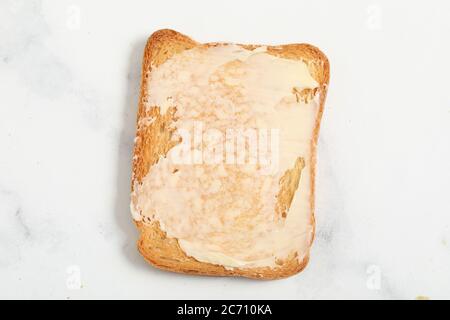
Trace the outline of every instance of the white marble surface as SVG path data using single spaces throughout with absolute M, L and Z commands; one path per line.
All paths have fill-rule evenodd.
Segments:
M 335 1 L 276 1 L 255 3 L 251 1 L 131 1 L 15 1 L 0 0 L 0 298 L 290 298 L 394 298 L 413 299 L 420 295 L 432 298 L 450 298 L 450 133 L 449 60 L 450 8 L 447 1 L 347 1 L 345 5 Z M 299 275 L 285 280 L 264 282 L 239 279 L 192 277 L 158 271 L 146 265 L 134 248 L 137 235 L 128 210 L 131 149 L 134 133 L 141 56 L 147 36 L 163 26 L 173 28 L 205 42 L 216 40 L 257 43 L 311 42 L 327 53 L 332 65 L 332 78 L 320 139 L 318 169 L 317 234 L 309 267 Z

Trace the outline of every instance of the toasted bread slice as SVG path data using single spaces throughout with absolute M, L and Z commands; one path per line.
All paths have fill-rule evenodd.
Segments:
M 166 29 L 155 32 L 148 40 L 144 54 L 133 164 L 131 208 L 135 222 L 140 232 L 138 248 L 145 259 L 156 267 L 176 272 L 201 275 L 238 276 L 260 279 L 274 279 L 288 277 L 301 271 L 307 265 L 315 228 L 314 205 L 316 146 L 329 78 L 329 64 L 325 54 L 309 44 L 293 44 L 277 46 L 243 45 L 220 43 L 201 44 L 175 31 Z M 289 154 L 279 162 L 286 160 L 289 165 L 278 174 L 261 175 L 256 169 L 230 164 L 211 165 L 197 162 L 177 165 L 169 164 L 168 155 L 185 140 L 177 131 L 187 118 L 203 121 L 207 127 L 211 123 L 220 124 L 219 130 L 247 123 L 251 128 L 259 127 L 257 103 L 269 107 L 269 102 L 277 106 L 270 109 L 270 116 L 262 116 L 263 124 L 270 126 L 273 117 L 278 127 L 282 124 L 288 127 L 289 139 L 281 133 L 281 153 Z M 282 99 L 272 99 L 280 90 L 282 84 L 292 85 L 285 77 L 300 84 L 283 93 Z M 298 132 L 299 142 L 291 136 L 295 126 L 305 128 Z M 308 72 L 303 78 L 294 70 L 302 70 L 305 65 Z M 314 84 L 301 87 L 302 78 Z M 230 110 L 238 110 L 231 114 L 222 115 Z M 252 87 L 260 85 L 261 91 Z M 299 155 L 292 156 L 298 149 Z

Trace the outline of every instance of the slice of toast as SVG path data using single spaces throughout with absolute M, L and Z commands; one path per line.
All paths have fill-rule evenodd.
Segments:
M 133 163 L 131 207 L 134 220 L 140 232 L 138 249 L 148 262 L 159 268 L 182 273 L 223 276 L 241 276 L 260 279 L 284 278 L 300 272 L 307 265 L 315 228 L 314 205 L 316 146 L 329 78 L 329 64 L 325 54 L 309 44 L 293 44 L 277 46 L 243 45 L 220 43 L 201 44 L 175 31 L 164 29 L 152 34 L 145 47 Z M 181 129 L 200 124 L 220 134 L 229 129 L 246 127 L 257 130 L 258 141 L 262 141 L 263 128 L 275 127 L 276 131 L 264 131 L 273 138 L 279 131 L 281 160 L 275 171 L 261 173 L 262 164 L 251 157 L 250 140 L 240 145 L 248 154 L 238 162 L 206 162 L 204 149 L 198 159 L 198 143 L 194 143 L 178 152 L 194 151 L 190 158 L 173 163 L 175 150 L 191 140 L 191 136 L 181 134 Z M 237 144 L 232 140 L 231 155 L 237 155 Z M 228 145 L 224 142 L 225 147 L 213 155 L 223 155 Z M 275 144 L 269 148 L 274 153 Z M 203 130 L 199 137 L 206 137 Z

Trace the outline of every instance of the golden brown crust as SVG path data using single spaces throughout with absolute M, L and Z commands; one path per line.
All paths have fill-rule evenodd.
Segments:
M 275 208 L 278 218 L 286 218 L 289 209 L 296 192 L 297 191 L 301 176 L 301 173 L 305 166 L 305 161 L 303 157 L 298 157 L 293 168 L 286 171 L 279 181 L 280 187 L 279 192 L 277 196 L 277 204 Z
M 178 142 L 173 142 L 171 124 L 174 120 L 176 108 L 172 108 L 164 115 L 159 114 L 159 108 L 148 108 L 148 92 L 147 87 L 151 74 L 152 66 L 158 66 L 175 54 L 199 45 L 208 47 L 219 45 L 216 43 L 200 44 L 186 36 L 172 30 L 164 29 L 156 32 L 149 38 L 144 52 L 141 87 L 137 123 L 137 129 L 133 165 L 132 188 L 144 178 L 150 168 L 160 156 L 165 156 L 170 149 Z M 277 267 L 241 268 L 226 269 L 222 266 L 201 262 L 186 255 L 179 245 L 176 239 L 167 237 L 156 222 L 135 222 L 141 234 L 138 243 L 138 249 L 145 259 L 154 266 L 163 269 L 181 273 L 216 276 L 241 276 L 258 279 L 276 279 L 288 277 L 299 272 L 305 268 L 309 259 L 309 249 L 301 261 L 295 256 L 290 257 L 284 261 L 277 261 Z M 320 125 L 320 121 L 323 111 L 329 78 L 329 66 L 328 59 L 319 49 L 307 44 L 290 44 L 278 46 L 267 46 L 267 52 L 273 55 L 289 59 L 302 60 L 306 62 L 313 77 L 319 84 L 320 106 L 311 143 L 312 150 L 311 155 L 311 223 L 313 227 L 313 237 L 315 228 L 314 215 L 315 171 L 316 157 L 316 147 Z M 151 126 L 141 123 L 141 119 L 146 119 L 149 115 L 155 120 Z M 255 49 L 260 45 L 240 45 L 247 49 Z
M 304 269 L 309 259 L 309 253 L 300 264 L 297 258 L 293 257 L 285 261 L 279 261 L 280 267 L 272 268 L 267 267 L 261 268 L 256 268 L 240 269 L 236 268 L 228 270 L 221 266 L 213 264 L 200 262 L 191 257 L 187 256 L 180 247 L 176 239 L 167 237 L 165 233 L 160 228 L 158 222 L 153 222 L 146 224 L 140 222 L 136 222 L 141 234 L 138 244 L 138 249 L 145 259 L 150 263 L 158 268 L 175 272 L 201 275 L 220 276 L 242 276 L 257 279 L 275 279 L 284 278 L 299 272 Z
M 146 108 L 148 101 L 148 92 L 147 87 L 151 74 L 152 66 L 158 66 L 175 54 L 194 47 L 198 44 L 186 36 L 172 30 L 164 29 L 153 33 L 147 42 L 144 52 L 143 62 L 141 74 L 141 85 L 137 119 L 137 129 L 135 146 L 134 151 L 132 189 L 134 188 L 134 182 L 141 182 L 142 178 L 146 175 L 149 169 L 157 160 L 160 154 L 165 155 L 170 148 L 173 147 L 173 142 L 170 141 L 173 130 L 162 130 L 165 128 L 169 128 L 172 121 L 175 110 L 169 110 L 166 115 L 160 116 L 158 108 Z M 150 116 L 153 117 L 156 122 L 154 126 L 141 125 L 139 121 Z

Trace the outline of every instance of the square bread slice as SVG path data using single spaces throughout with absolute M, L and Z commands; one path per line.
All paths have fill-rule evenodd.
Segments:
M 159 268 L 181 273 L 222 276 L 241 276 L 260 279 L 284 278 L 300 272 L 307 264 L 315 230 L 314 205 L 316 146 L 329 78 L 329 64 L 327 58 L 319 49 L 307 44 L 294 44 L 271 46 L 218 43 L 201 44 L 178 32 L 166 29 L 155 32 L 148 40 L 143 57 L 142 77 L 133 163 L 131 202 L 132 216 L 140 232 L 137 248 L 148 262 Z

